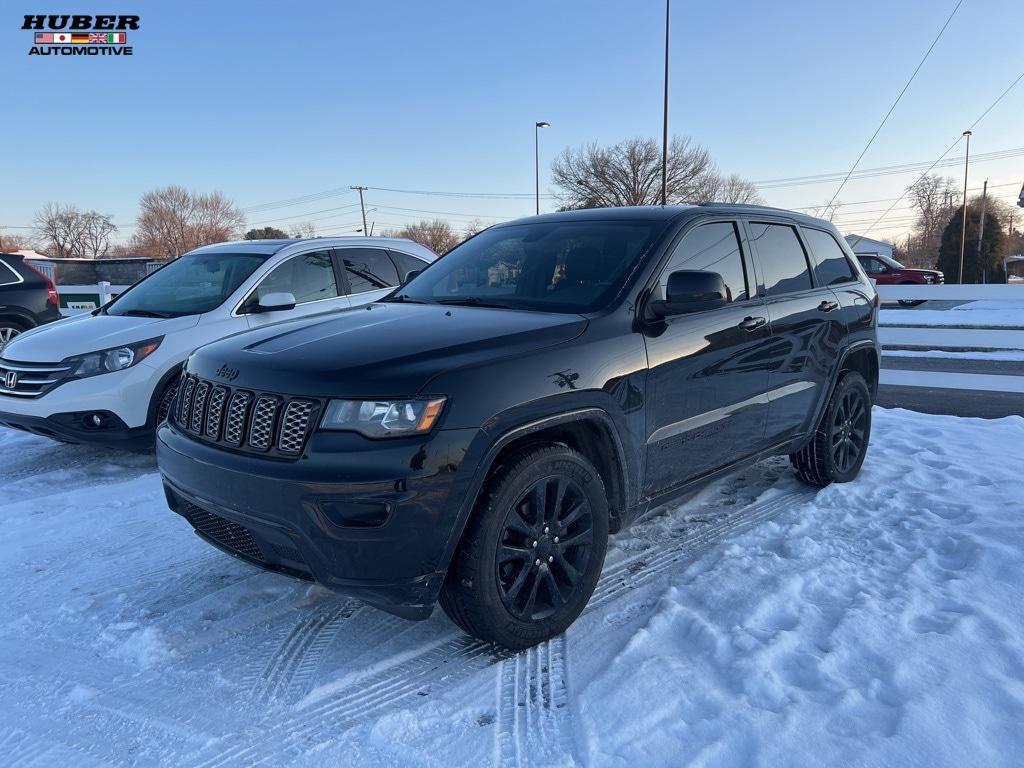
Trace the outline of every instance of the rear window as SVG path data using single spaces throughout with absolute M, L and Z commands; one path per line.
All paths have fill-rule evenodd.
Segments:
M 824 231 L 812 229 L 804 229 L 804 233 L 817 263 L 815 269 L 816 282 L 820 285 L 834 285 L 849 282 L 856 279 L 853 269 L 841 247 L 832 235 Z
M 395 286 L 399 283 L 398 273 L 394 264 L 384 250 L 372 248 L 347 248 L 340 251 L 352 294 L 356 294 Z
M 14 267 L 8 264 L 5 259 L 0 259 L 0 286 L 15 284 L 21 281 L 21 277 Z
M 400 283 L 405 281 L 409 272 L 416 271 L 422 271 L 427 265 L 424 261 L 398 251 L 390 251 L 390 254 L 398 270 Z
M 766 295 L 772 296 L 810 289 L 812 284 L 809 266 L 803 247 L 793 226 L 758 222 L 751 222 L 750 227 L 762 270 Z

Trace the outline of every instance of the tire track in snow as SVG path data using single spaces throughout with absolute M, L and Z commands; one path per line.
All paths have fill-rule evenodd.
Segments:
M 572 756 L 571 711 L 560 702 L 569 702 L 566 673 L 566 641 L 563 635 L 503 661 L 499 673 L 497 746 L 498 764 L 504 768 L 517 768 L 528 765 L 527 755 L 541 755 L 540 765 L 556 763 Z M 611 603 L 624 594 L 656 578 L 679 563 L 697 559 L 711 546 L 728 536 L 742 533 L 779 514 L 794 505 L 813 499 L 815 492 L 810 489 L 799 489 L 780 493 L 763 502 L 744 508 L 743 514 L 718 512 L 718 519 L 694 526 L 692 521 L 682 523 L 667 536 L 652 542 L 651 546 L 623 558 L 607 568 L 583 614 L 588 614 Z
M 264 726 L 256 726 L 242 733 L 232 745 L 212 745 L 209 751 L 215 754 L 199 754 L 190 763 L 207 767 L 241 763 L 252 765 L 298 757 L 303 753 L 303 747 L 336 737 L 339 732 L 404 705 L 427 692 L 432 683 L 454 684 L 474 673 L 510 658 L 511 653 L 466 636 L 460 636 L 411 655 L 399 654 L 394 662 L 382 661 L 383 669 L 355 680 L 337 695 L 302 706 Z M 724 511 L 702 507 L 695 510 L 716 517 L 695 527 L 693 522 L 682 521 L 666 535 L 661 534 L 642 550 L 630 554 L 607 567 L 585 613 L 603 608 L 634 587 L 656 578 L 682 559 L 693 559 L 709 546 L 730 534 L 742 533 L 796 504 L 813 499 L 814 490 L 783 491 L 762 502 L 740 508 L 726 507 Z M 521 743 L 516 749 L 525 754 Z
M 359 603 L 353 600 L 347 600 L 327 611 L 303 617 L 287 633 L 272 655 L 252 689 L 255 696 L 264 701 L 287 695 L 291 690 L 303 688 L 305 683 L 312 678 L 324 653 L 341 629 L 342 625 L 358 610 Z
M 503 768 L 520 768 L 531 765 L 575 764 L 572 731 L 572 714 L 569 702 L 566 662 L 566 638 L 563 634 L 501 662 L 498 677 L 498 691 L 497 764 Z

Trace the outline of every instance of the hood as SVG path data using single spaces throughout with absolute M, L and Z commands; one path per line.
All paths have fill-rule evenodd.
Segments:
M 908 273 L 912 274 L 931 275 L 936 276 L 943 273 L 941 271 L 933 269 L 902 268 L 897 271 L 902 274 L 906 274 Z
M 188 369 L 201 377 L 238 387 L 294 395 L 345 397 L 415 396 L 438 373 L 512 355 L 519 356 L 576 338 L 588 323 L 579 315 L 468 307 L 391 303 L 381 303 L 304 323 L 291 323 L 250 331 L 202 347 L 189 358 Z
M 11 361 L 47 363 L 58 362 L 69 357 L 111 348 L 169 334 L 196 326 L 201 318 L 197 315 L 173 318 L 146 318 L 142 317 L 83 314 L 38 327 L 18 336 L 8 344 L 3 353 L 4 358 Z

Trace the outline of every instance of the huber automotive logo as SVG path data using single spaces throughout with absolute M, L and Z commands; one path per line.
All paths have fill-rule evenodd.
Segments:
M 81 55 L 94 56 L 104 55 L 127 56 L 133 55 L 133 48 L 128 43 L 127 30 L 139 30 L 139 15 L 114 15 L 26 14 L 21 28 L 33 32 L 33 43 L 28 55 L 46 55 L 69 56 Z

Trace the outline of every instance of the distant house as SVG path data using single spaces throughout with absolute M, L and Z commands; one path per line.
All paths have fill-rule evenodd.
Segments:
M 880 255 L 892 259 L 894 250 L 894 245 L 884 241 L 877 240 L 854 234 L 851 234 L 844 237 L 856 255 Z

